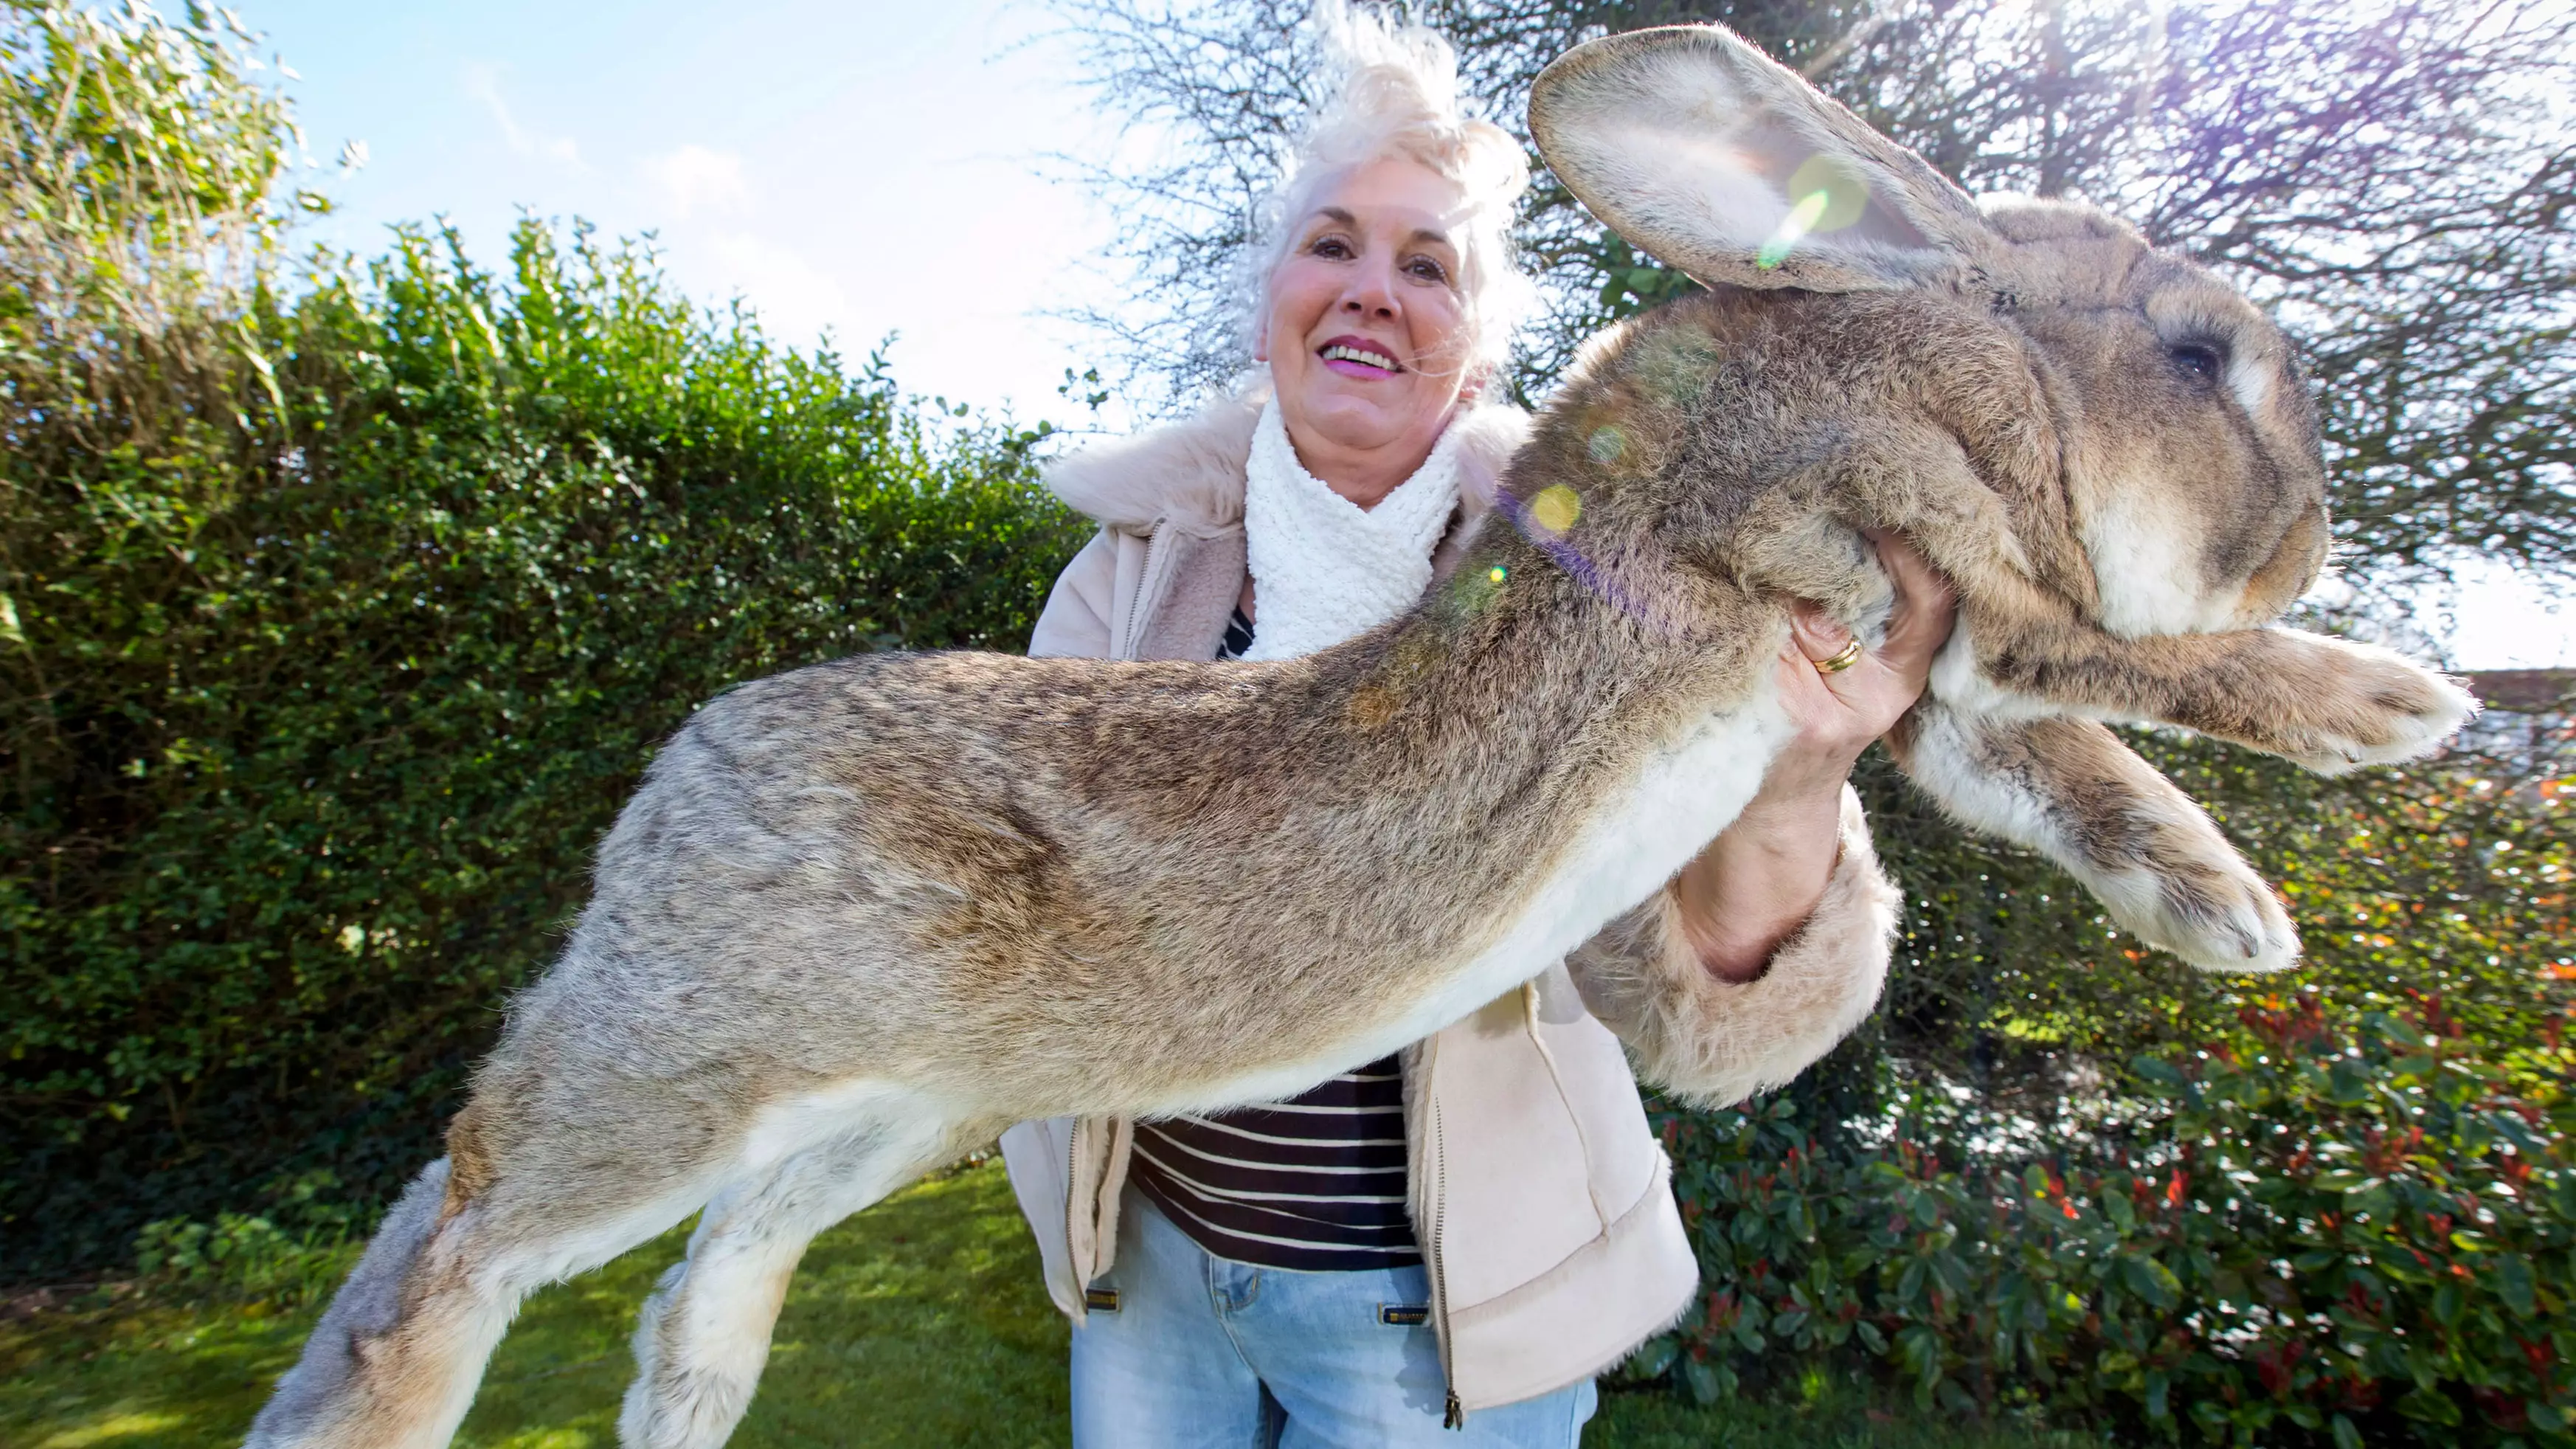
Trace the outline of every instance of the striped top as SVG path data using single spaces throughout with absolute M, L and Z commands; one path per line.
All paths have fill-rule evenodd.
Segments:
M 1422 1261 L 1406 1209 L 1407 1162 L 1399 1059 L 1390 1056 L 1277 1105 L 1136 1124 L 1130 1178 L 1192 1239 L 1215 1256 L 1265 1267 L 1310 1270 L 1386 1268 Z
M 1344 1270 L 1409 1266 L 1422 1260 L 1406 1209 L 1407 1159 L 1400 1062 L 1392 1055 L 1275 1105 L 1136 1124 L 1130 1177 L 1180 1229 L 1213 1255 L 1260 1266 L 1301 1270 Z M 1252 644 L 1252 624 L 1236 611 L 1218 657 L 1235 659 Z

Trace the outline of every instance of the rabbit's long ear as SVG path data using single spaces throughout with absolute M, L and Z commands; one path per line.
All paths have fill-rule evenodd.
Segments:
M 1854 292 L 1908 286 L 1958 266 L 1993 236 L 1972 201 L 1915 154 L 1889 141 L 1799 77 L 1721 27 L 1689 26 L 1640 30 L 1587 42 L 1553 61 L 1536 80 L 1530 105 L 1531 130 L 1545 159 L 1573 193 L 1619 234 L 1704 283 Z

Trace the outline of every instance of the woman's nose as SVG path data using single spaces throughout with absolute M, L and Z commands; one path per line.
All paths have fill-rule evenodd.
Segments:
M 1344 310 L 1371 317 L 1393 317 L 1397 310 L 1396 294 L 1390 275 L 1379 267 L 1362 267 L 1352 279 L 1341 303 Z

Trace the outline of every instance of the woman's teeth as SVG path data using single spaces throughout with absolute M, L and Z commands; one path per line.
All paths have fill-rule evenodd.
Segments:
M 1359 363 L 1391 372 L 1399 370 L 1394 360 L 1384 354 L 1337 344 L 1323 348 L 1321 355 L 1325 360 L 1345 360 Z

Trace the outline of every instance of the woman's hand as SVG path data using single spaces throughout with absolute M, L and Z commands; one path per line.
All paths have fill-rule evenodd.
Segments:
M 1790 637 L 1775 667 L 1782 702 L 1798 732 L 1769 768 L 1758 792 L 1744 810 L 1674 881 L 1684 929 L 1710 972 L 1736 982 L 1759 977 L 1774 950 L 1811 915 L 1829 880 L 1838 854 L 1841 789 L 1861 751 L 1895 724 L 1923 692 L 1933 659 L 1950 634 L 1955 607 L 1950 587 L 1911 546 L 1890 534 L 1869 534 L 1895 589 L 1895 606 L 1883 644 L 1836 673 L 1818 668 L 1852 643 L 1852 635 L 1813 604 L 1796 604 Z
M 1817 665 L 1834 657 L 1852 641 L 1852 635 L 1814 603 L 1794 604 L 1791 636 L 1774 667 L 1783 702 L 1799 733 L 1773 764 L 1754 803 L 1821 792 L 1836 797 L 1860 753 L 1895 724 L 1923 693 L 1934 657 L 1950 635 L 1955 607 L 1950 587 L 1910 544 L 1898 537 L 1873 531 L 1868 534 L 1895 589 L 1895 605 L 1883 644 L 1840 672 L 1827 673 Z

